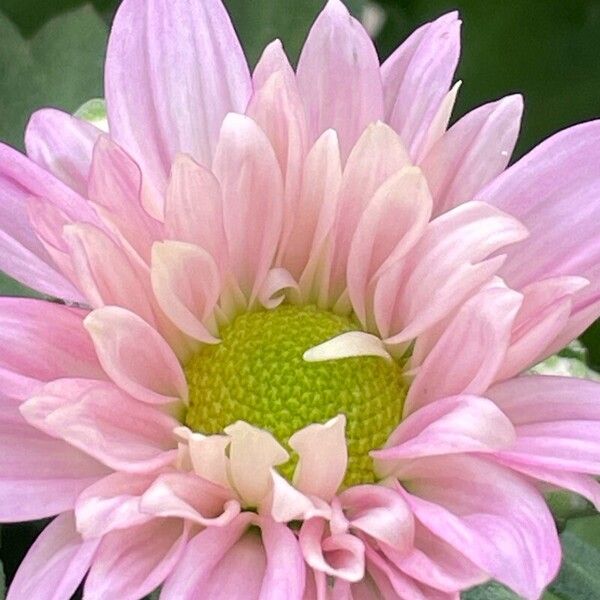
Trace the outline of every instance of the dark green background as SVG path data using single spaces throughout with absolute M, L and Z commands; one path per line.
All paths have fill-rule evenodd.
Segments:
M 459 8 L 463 21 L 463 53 L 457 77 L 463 81 L 454 118 L 475 106 L 516 91 L 525 94 L 526 110 L 517 156 L 521 155 L 544 138 L 563 127 L 600 116 L 600 0 L 378 0 L 378 6 L 385 11 L 385 25 L 375 40 L 382 58 L 388 55 L 412 29 L 448 10 Z M 0 0 L 0 138 L 21 149 L 24 129 L 29 113 L 42 106 L 56 106 L 72 112 L 88 98 L 102 96 L 102 64 L 109 24 L 118 2 L 113 0 Z M 323 0 L 225 0 L 252 64 L 266 43 L 279 36 L 295 61 L 302 41 Z M 564 514 L 564 502 L 560 522 L 567 558 L 560 576 L 547 600 L 600 598 L 600 516 L 579 516 L 589 508 L 579 503 Z M 40 524 L 3 526 L 0 554 L 9 579 Z M 600 368 L 600 326 L 597 322 L 583 337 L 592 367 Z M 515 598 L 502 589 L 490 587 L 467 594 L 472 599 Z M 0 274 L 0 294 L 21 295 L 29 292 Z M 367 2 L 352 0 L 348 3 L 357 17 Z

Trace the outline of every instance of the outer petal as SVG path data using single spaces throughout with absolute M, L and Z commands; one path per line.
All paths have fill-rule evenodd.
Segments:
M 87 455 L 61 440 L 52 438 L 28 425 L 18 411 L 17 407 L 10 404 L 8 399 L 0 397 L 0 519 L 5 522 L 13 522 L 44 518 L 72 509 L 79 493 L 105 474 L 107 469 Z
M 483 459 L 463 456 L 417 460 L 402 471 L 401 478 L 410 481 L 410 493 L 405 496 L 417 519 L 435 534 L 453 546 L 492 577 L 509 586 L 527 599 L 537 600 L 544 588 L 556 576 L 560 563 L 560 545 L 552 517 L 541 495 L 527 483 L 507 470 Z
M 405 343 L 423 332 L 447 315 L 458 305 L 491 279 L 502 263 L 502 257 L 488 258 L 507 245 L 523 239 L 528 234 L 520 223 L 502 212 L 497 212 L 481 202 L 469 202 L 458 207 L 431 222 L 425 230 L 422 237 L 403 260 L 391 267 L 379 281 L 375 293 L 375 314 L 378 326 L 388 344 Z
M 477 193 L 482 187 L 503 171 L 508 163 L 517 139 L 523 107 L 522 96 L 514 95 L 480 107 L 462 118 L 445 133 L 422 161 L 421 166 L 429 184 L 435 203 L 435 214 L 440 214 L 463 202 L 478 198 Z
M 187 401 L 187 386 L 182 368 L 166 341 L 149 325 L 137 315 L 119 307 L 110 306 L 93 311 L 85 320 L 85 326 L 91 335 L 100 361 L 104 369 L 117 384 L 133 396 L 145 402 L 156 403 L 173 402 L 179 400 Z
M 385 449 L 373 451 L 372 456 L 377 460 L 382 472 L 389 474 L 396 460 L 408 460 L 425 456 L 443 455 L 466 452 L 492 452 L 510 447 L 517 437 L 509 418 L 489 399 L 464 395 L 438 400 L 409 415 L 395 430 L 387 441 Z
M 429 127 L 450 87 L 453 75 L 458 61 L 460 45 L 460 22 L 457 18 L 458 14 L 455 12 L 447 14 L 415 31 L 390 57 L 381 67 L 384 90 L 386 120 L 400 135 L 413 157 L 417 157 L 428 132 Z
M 342 157 L 346 159 L 352 147 L 368 124 L 383 118 L 383 93 L 379 70 L 379 62 L 374 46 L 367 33 L 359 22 L 352 18 L 340 0 L 330 0 L 312 27 L 301 54 L 297 68 L 298 85 L 306 108 L 311 137 L 313 141 L 325 130 L 331 128 L 336 130 L 340 139 Z
M 210 319 L 216 306 L 221 290 L 221 281 L 217 266 L 212 257 L 203 248 L 183 242 L 166 241 L 155 243 L 152 250 L 152 260 L 151 277 L 153 289 L 159 305 L 172 322 L 186 334 L 202 342 L 214 344 L 217 340 L 209 330 L 215 328 Z
M 84 592 L 86 600 L 138 600 L 158 587 L 172 571 L 184 551 L 188 537 L 188 531 L 183 521 L 172 519 L 157 519 L 148 523 L 110 533 L 103 538 L 85 583 Z
M 274 260 L 281 234 L 283 211 L 283 186 L 281 172 L 273 149 L 264 133 L 251 118 L 230 113 L 224 121 L 218 146 L 216 150 L 213 169 L 221 184 L 223 195 L 224 225 L 232 268 L 238 283 L 251 305 L 256 298 L 260 288 Z
M 170 165 L 177 152 L 186 152 L 202 164 L 210 165 L 224 117 L 229 111 L 244 112 L 250 95 L 250 78 L 247 65 L 229 18 L 220 0 L 190 3 L 185 0 L 128 0 L 123 2 L 116 16 L 108 46 L 105 81 L 109 124 L 112 137 L 132 155 L 159 190 L 164 189 Z
M 135 473 L 152 471 L 169 463 L 174 459 L 172 431 L 178 424 L 176 420 L 151 406 L 132 399 L 112 384 L 87 380 L 65 379 L 50 383 L 36 396 L 23 403 L 19 409 L 29 423 L 54 437 L 61 438 L 112 468 Z
M 76 530 L 73 513 L 66 513 L 56 518 L 51 524 L 47 526 L 37 539 L 21 564 L 14 578 L 7 596 L 7 600 L 22 600 L 28 598 L 43 600 L 61 600 L 72 597 L 92 562 L 99 540 L 83 541 Z
M 536 280 L 562 275 L 574 275 L 586 277 L 593 284 L 575 296 L 571 322 L 566 326 L 563 344 L 575 337 L 598 316 L 600 309 L 599 264 L 600 258 L 600 237 L 597 232 L 600 209 L 600 178 L 597 171 L 600 143 L 600 121 L 594 121 L 567 129 L 548 139 L 492 182 L 479 194 L 480 198 L 519 218 L 531 232 L 529 239 L 510 250 L 501 273 L 511 287 L 518 289 Z
M 24 399 L 31 395 L 45 383 L 54 379 L 69 376 L 101 379 L 105 378 L 88 335 L 83 326 L 83 320 L 88 312 L 40 300 L 0 297 L 0 346 L 2 350 L 0 357 L 0 388 L 3 394 L 20 399 Z
M 404 410 L 408 414 L 436 399 L 465 393 L 476 394 L 483 394 L 494 379 L 507 351 L 513 322 L 522 300 L 521 294 L 505 288 L 492 288 L 484 291 L 470 299 L 459 311 L 419 369 L 418 373 L 409 391 Z
M 62 111 L 50 108 L 35 111 L 30 119 L 25 132 L 25 145 L 28 157 L 40 166 L 53 174 L 76 192 L 85 196 L 87 192 L 88 177 L 92 156 L 93 146 L 102 131 L 89 123 Z

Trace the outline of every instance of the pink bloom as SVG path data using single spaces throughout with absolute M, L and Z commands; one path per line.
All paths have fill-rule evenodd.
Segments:
M 371 40 L 338 0 L 330 0 L 312 28 L 294 73 L 279 42 L 268 45 L 252 75 L 220 0 L 124 0 L 114 23 L 105 67 L 109 133 L 51 108 L 34 114 L 26 132 L 27 157 L 0 146 L 0 268 L 39 291 L 65 302 L 1 298 L 0 303 L 0 474 L 0 520 L 19 521 L 58 515 L 36 541 L 14 579 L 8 599 L 68 599 L 84 577 L 87 600 L 137 600 L 160 586 L 162 599 L 457 599 L 460 591 L 494 577 L 528 599 L 537 599 L 559 569 L 560 549 L 554 524 L 538 487 L 550 485 L 575 490 L 600 506 L 600 384 L 561 378 L 518 375 L 577 336 L 600 314 L 599 162 L 600 122 L 590 122 L 559 133 L 505 171 L 519 129 L 522 101 L 515 95 L 478 108 L 447 128 L 457 88 L 450 88 L 459 53 L 459 22 L 454 12 L 418 29 L 381 67 Z

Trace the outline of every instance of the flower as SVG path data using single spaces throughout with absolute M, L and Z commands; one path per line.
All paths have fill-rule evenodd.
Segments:
M 546 484 L 574 490 L 600 506 L 600 403 L 598 382 L 520 374 L 576 337 L 600 312 L 598 213 L 600 209 L 600 122 L 591 122 L 560 132 L 508 169 L 523 104 L 517 95 L 478 108 L 447 128 L 458 86 L 449 89 L 458 58 L 459 22 L 454 12 L 418 29 L 381 67 L 369 36 L 338 0 L 330 0 L 312 27 L 294 73 L 279 42 L 268 45 L 252 75 L 220 0 L 124 0 L 115 19 L 105 64 L 109 132 L 51 108 L 34 113 L 26 133 L 27 158 L 7 146 L 0 147 L 0 268 L 58 301 L 2 298 L 0 302 L 1 521 L 19 521 L 57 515 L 34 544 L 11 584 L 8 600 L 69 598 L 85 576 L 85 598 L 135 600 L 161 586 L 160 599 L 456 599 L 461 590 L 494 577 L 527 598 L 536 599 L 558 570 L 560 549 L 554 524 L 539 489 Z

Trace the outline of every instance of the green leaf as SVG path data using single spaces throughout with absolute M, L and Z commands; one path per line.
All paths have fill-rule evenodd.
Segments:
M 561 535 L 561 539 L 563 550 L 563 560 L 560 573 L 549 589 L 559 600 L 597 600 L 600 593 L 600 515 L 587 517 L 570 520 Z
M 91 5 L 87 4 L 55 16 L 28 37 L 24 37 L 19 28 L 0 12 L 0 116 L 0 139 L 18 147 L 22 147 L 23 132 L 30 114 L 41 107 L 54 106 L 72 112 L 91 97 L 101 96 L 103 61 L 108 29 L 106 24 Z
M 501 584 L 494 582 L 475 587 L 461 595 L 462 600 L 520 600 L 520 597 Z
M 39 293 L 27 287 L 12 279 L 7 275 L 0 271 L 0 296 L 42 297 Z
M 247 56 L 251 65 L 255 64 L 265 46 L 276 38 L 281 39 L 291 61 L 296 62 L 302 45 L 314 20 L 324 4 L 323 0 L 262 0 L 225 0 L 225 4 L 229 10 Z M 365 0 L 351 0 L 346 3 L 355 16 L 359 16 L 363 6 L 367 4 Z

